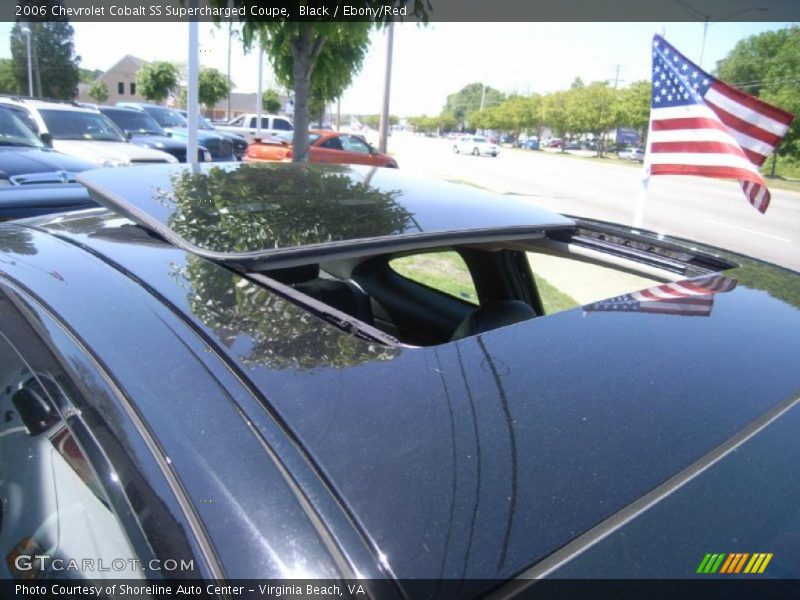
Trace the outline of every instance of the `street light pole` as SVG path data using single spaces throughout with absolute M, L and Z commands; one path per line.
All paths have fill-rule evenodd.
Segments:
M 21 32 L 26 36 L 27 62 L 28 86 L 28 94 L 31 98 L 34 96 L 33 91 L 32 61 L 31 46 L 31 28 L 27 25 L 23 25 L 21 28 Z
M 393 42 L 394 22 L 390 22 L 387 29 L 386 63 L 384 92 L 382 108 L 380 117 L 379 134 L 379 151 L 384 154 L 387 150 L 387 139 L 390 126 L 389 110 L 390 100 L 391 73 L 392 67 Z

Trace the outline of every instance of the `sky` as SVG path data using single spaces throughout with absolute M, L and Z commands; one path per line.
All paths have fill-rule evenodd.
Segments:
M 703 35 L 702 22 L 662 23 L 531 23 L 432 23 L 425 27 L 410 23 L 395 26 L 390 111 L 401 116 L 438 115 L 448 95 L 473 82 L 482 82 L 505 93 L 545 93 L 567 88 L 577 76 L 587 83 L 600 80 L 617 81 L 620 87 L 641 79 L 649 79 L 652 34 L 664 34 L 668 41 L 695 62 L 699 61 Z M 146 60 L 188 61 L 188 23 L 97 23 L 75 22 L 74 44 L 83 68 L 106 70 L 127 53 Z M 380 112 L 386 57 L 385 32 L 376 31 L 363 67 L 342 99 L 342 113 L 371 114 Z M 742 39 L 761 32 L 786 27 L 790 23 L 711 22 L 708 28 L 702 67 L 709 71 Z M 200 23 L 200 64 L 227 72 L 228 27 Z M 258 56 L 255 50 L 245 55 L 240 41 L 233 39 L 231 78 L 239 92 L 258 91 Z M 9 34 L 12 23 L 0 23 L 0 58 L 10 57 Z M 266 59 L 264 71 L 265 88 L 277 86 Z

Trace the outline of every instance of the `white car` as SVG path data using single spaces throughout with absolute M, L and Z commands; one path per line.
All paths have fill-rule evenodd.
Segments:
M 623 150 L 618 153 L 618 157 L 621 159 L 632 160 L 640 162 L 644 162 L 644 151 L 639 148 L 631 147 Z
M 239 135 L 245 138 L 248 142 L 252 142 L 257 135 L 263 138 L 280 132 L 289 131 L 293 131 L 294 127 L 292 122 L 289 118 L 277 115 L 265 114 L 261 114 L 261 127 L 259 128 L 256 114 L 243 114 L 224 125 L 214 124 L 216 130 Z
M 159 150 L 147 148 L 130 142 L 125 135 L 112 121 L 98 110 L 66 103 L 40 101 L 25 99 L 14 103 L 18 111 L 20 107 L 26 109 L 29 117 L 24 121 L 38 133 L 44 142 L 61 153 L 83 159 L 102 167 L 111 166 L 127 166 L 135 164 L 174 163 L 179 162 L 174 156 Z
M 454 143 L 453 150 L 456 153 L 460 153 L 469 154 L 477 156 L 484 155 L 495 157 L 499 154 L 500 150 L 499 146 L 489 142 L 486 138 L 479 136 L 467 136 Z

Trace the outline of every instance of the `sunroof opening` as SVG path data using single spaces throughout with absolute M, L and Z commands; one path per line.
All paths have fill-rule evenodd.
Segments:
M 713 278 L 713 273 L 690 273 L 702 277 L 685 284 L 686 272 L 654 267 L 647 261 L 601 255 L 593 249 L 579 249 L 540 236 L 525 240 L 429 246 L 356 256 L 322 263 L 307 263 L 284 268 L 262 270 L 251 276 L 349 332 L 388 345 L 427 346 L 439 345 L 571 309 L 587 312 L 634 310 L 651 313 L 692 316 L 710 315 L 713 294 L 731 290 L 731 284 Z

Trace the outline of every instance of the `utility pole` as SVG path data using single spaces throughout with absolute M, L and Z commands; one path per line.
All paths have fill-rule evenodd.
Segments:
M 620 72 L 623 67 L 623 65 L 617 64 L 616 63 L 615 68 L 614 89 L 617 89 L 619 84 Z
M 28 90 L 28 95 L 33 98 L 33 85 L 32 66 L 31 43 L 31 30 L 28 24 L 21 25 L 20 31 L 26 36 L 27 60 Z
M 199 60 L 199 24 L 195 16 L 189 22 L 188 69 L 187 96 L 187 160 L 195 169 L 199 169 L 198 156 L 198 82 Z M 198 0 L 192 0 L 191 5 L 195 9 L 198 5 Z
M 394 22 L 390 22 L 387 29 L 386 64 L 383 103 L 380 118 L 379 141 L 379 151 L 386 154 L 387 148 L 387 141 L 390 124 L 389 114 L 390 94 L 393 45 Z
M 231 88 L 230 90 L 231 82 L 231 50 L 233 30 L 233 21 L 229 21 L 227 61 L 227 77 L 229 88 L 227 96 L 227 103 L 226 120 L 231 121 Z

